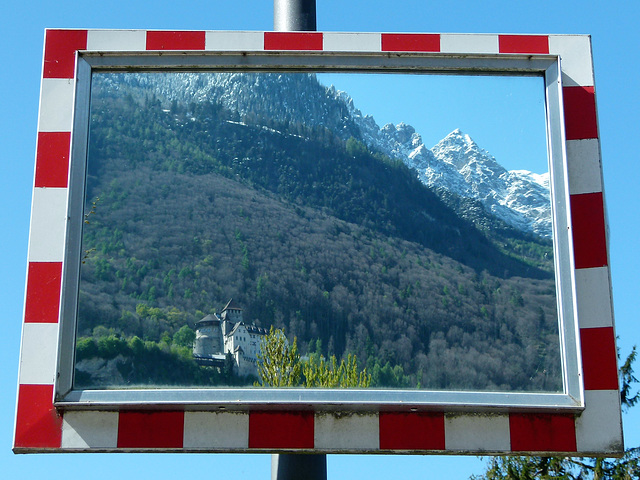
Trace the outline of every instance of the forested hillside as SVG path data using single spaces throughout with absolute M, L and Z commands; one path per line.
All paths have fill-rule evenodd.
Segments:
M 228 374 L 207 371 L 189 359 L 189 342 L 177 333 L 233 299 L 244 308 L 244 320 L 265 327 L 284 327 L 288 336 L 297 338 L 302 353 L 315 352 L 342 357 L 352 352 L 373 376 L 373 386 L 440 389 L 559 390 L 561 381 L 551 242 L 512 231 L 468 202 L 449 197 L 446 203 L 421 183 L 403 163 L 370 150 L 354 135 L 346 139 L 325 127 L 231 110 L 212 98 L 188 104 L 164 98 L 150 87 L 100 88 L 99 78 L 93 92 L 78 326 L 79 346 L 78 382 L 100 387 L 152 383 L 187 385 L 233 383 Z

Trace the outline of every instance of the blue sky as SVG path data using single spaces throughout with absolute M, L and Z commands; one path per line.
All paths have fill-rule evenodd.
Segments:
M 220 477 L 235 474 L 247 479 L 268 478 L 270 467 L 269 455 L 48 455 L 14 456 L 11 450 L 24 286 L 44 27 L 254 30 L 272 29 L 272 2 L 267 0 L 198 1 L 163 3 L 148 0 L 99 2 L 91 3 L 68 0 L 53 2 L 25 0 L 3 7 L 0 40 L 2 108 L 0 135 L 0 171 L 3 235 L 1 287 L 3 333 L 0 337 L 0 406 L 0 461 L 4 478 L 39 478 L 44 476 L 82 474 L 85 478 L 126 480 L 135 478 L 174 479 L 190 472 Z M 592 34 L 606 198 L 610 231 L 610 250 L 617 331 L 621 353 L 626 356 L 634 344 L 640 343 L 639 313 L 640 309 L 640 257 L 637 253 L 639 230 L 637 216 L 640 206 L 638 188 L 637 151 L 633 137 L 639 127 L 638 110 L 640 103 L 640 53 L 636 32 L 640 4 L 629 1 L 570 1 L 554 0 L 426 2 L 422 0 L 318 0 L 318 29 L 325 31 L 446 32 L 490 33 L 575 33 Z M 386 456 L 329 456 L 329 479 L 437 478 L 462 479 L 481 472 L 483 463 L 474 457 Z M 640 406 L 623 416 L 627 447 L 640 446 Z M 498 155 L 478 137 L 478 144 Z
M 456 128 L 467 134 L 482 148 L 489 151 L 499 163 L 509 170 L 524 169 L 539 173 L 548 172 L 545 120 L 544 82 L 542 77 L 514 77 L 443 75 L 359 74 L 323 74 L 318 76 L 322 83 L 347 92 L 354 100 L 355 106 L 365 115 L 372 115 L 380 127 L 388 123 L 396 125 L 401 122 L 411 125 L 421 136 L 426 147 L 431 148 Z

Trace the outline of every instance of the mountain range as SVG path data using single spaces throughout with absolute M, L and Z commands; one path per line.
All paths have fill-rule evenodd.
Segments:
M 266 118 L 275 118 L 308 126 L 323 127 L 335 132 L 345 140 L 351 137 L 359 139 L 370 148 L 402 161 L 410 168 L 414 169 L 420 181 L 445 197 L 452 194 L 460 198 L 479 202 L 487 214 L 496 217 L 507 225 L 520 231 L 548 238 L 552 237 L 549 185 L 549 173 L 538 174 L 523 170 L 507 170 L 488 152 L 475 143 L 470 135 L 456 129 L 431 148 L 424 145 L 421 135 L 410 125 L 403 123 L 379 126 L 371 115 L 365 115 L 356 107 L 356 102 L 348 93 L 320 84 L 313 74 L 269 74 L 225 73 L 209 74 L 184 73 L 158 76 L 143 75 L 126 76 L 130 84 L 153 85 L 159 95 L 169 101 L 178 101 L 182 103 L 205 102 L 212 98 L 243 116 L 250 115 Z

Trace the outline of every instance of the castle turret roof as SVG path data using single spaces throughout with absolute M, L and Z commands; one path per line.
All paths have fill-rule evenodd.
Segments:
M 196 326 L 208 323 L 219 323 L 220 319 L 214 314 L 209 314 L 197 322 L 196 321 Z
M 228 303 L 225 306 L 222 311 L 223 312 L 226 310 L 242 310 L 242 308 L 232 299 L 230 299 Z

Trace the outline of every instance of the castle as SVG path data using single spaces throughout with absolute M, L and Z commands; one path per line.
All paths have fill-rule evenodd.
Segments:
M 243 323 L 243 311 L 232 299 L 228 302 L 219 315 L 215 314 L 209 314 L 195 324 L 196 334 L 193 350 L 193 356 L 198 364 L 223 368 L 227 354 L 231 354 L 234 364 L 234 372 L 239 376 L 258 375 L 257 366 L 257 355 L 260 350 L 260 341 L 268 332 L 263 328 Z

